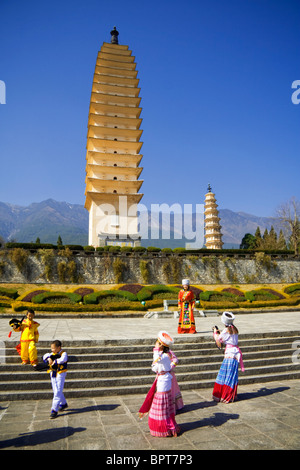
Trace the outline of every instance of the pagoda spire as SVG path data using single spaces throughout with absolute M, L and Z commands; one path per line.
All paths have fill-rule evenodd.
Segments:
M 223 244 L 222 239 L 221 227 L 220 222 L 219 213 L 217 207 L 215 195 L 212 191 L 211 185 L 209 183 L 208 187 L 208 191 L 205 197 L 204 211 L 205 217 L 205 222 L 204 220 L 205 228 L 205 237 L 206 241 L 205 244 L 207 249 L 222 249 Z
M 119 33 L 116 28 L 116 26 L 114 26 L 113 30 L 110 32 L 111 36 L 111 44 L 118 44 L 118 37 Z

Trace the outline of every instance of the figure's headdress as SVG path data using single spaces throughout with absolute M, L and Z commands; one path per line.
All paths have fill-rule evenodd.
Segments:
M 235 317 L 232 312 L 224 311 L 221 317 L 221 319 L 222 323 L 226 326 L 228 326 L 232 325 L 235 318 Z
M 165 331 L 160 331 L 158 334 L 158 338 L 159 340 L 164 346 L 169 347 L 174 344 L 174 341 L 172 337 Z

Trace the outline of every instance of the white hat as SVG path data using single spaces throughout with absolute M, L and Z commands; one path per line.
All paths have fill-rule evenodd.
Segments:
M 221 317 L 221 319 L 222 323 L 226 326 L 232 325 L 235 318 L 235 317 L 232 312 L 224 311 Z
M 165 331 L 160 331 L 158 334 L 158 338 L 161 343 L 165 346 L 170 347 L 174 342 L 173 338 Z
M 182 285 L 190 285 L 190 281 L 187 279 L 183 279 L 182 281 Z

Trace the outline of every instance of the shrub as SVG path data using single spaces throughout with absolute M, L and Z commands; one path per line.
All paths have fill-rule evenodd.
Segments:
M 52 303 L 76 303 L 81 301 L 82 300 L 82 296 L 78 294 L 74 293 L 60 292 L 45 292 L 35 296 L 31 299 L 32 303 L 38 303 L 36 304 L 46 303 L 50 301 Z
M 141 253 L 146 251 L 146 248 L 141 246 L 135 246 L 137 247 L 133 247 L 132 250 L 133 252 L 137 252 Z
M 24 248 L 20 248 L 16 247 L 18 248 L 13 248 L 9 253 L 9 255 L 12 261 L 17 267 L 17 269 L 21 272 L 24 268 L 26 264 L 29 254 Z
M 68 262 L 67 267 L 67 272 L 70 279 L 72 283 L 76 283 L 78 282 L 78 278 L 77 267 L 75 260 L 72 260 Z
M 137 297 L 139 301 L 143 301 L 150 300 L 152 296 L 152 292 L 149 287 L 144 287 L 137 293 Z
M 16 299 L 18 297 L 18 293 L 17 289 L 9 288 L 0 287 L 0 296 L 3 296 L 9 298 Z
M 120 258 L 116 258 L 113 262 L 112 266 L 115 277 L 115 281 L 117 284 L 121 282 L 123 278 L 123 274 L 126 267 L 126 265 Z
M 5 297 L 7 296 L 1 296 L 0 294 L 0 307 L 3 307 L 10 308 L 13 301 L 13 299 L 11 298 Z
M 5 248 L 13 249 L 14 248 L 33 249 L 54 249 L 57 247 L 56 246 L 51 244 L 33 243 L 21 243 L 13 242 L 9 242 L 5 244 Z
M 245 292 L 245 298 L 251 302 L 256 301 L 264 301 L 279 300 L 284 298 L 281 294 L 274 291 L 271 291 L 271 289 L 259 289 L 251 291 Z
M 298 295 L 300 295 L 300 285 L 299 283 L 288 286 L 284 290 L 284 292 L 288 294 L 293 296 Z
M 147 252 L 159 252 L 162 250 L 159 248 L 150 246 L 148 247 L 147 248 Z
M 65 245 L 65 248 L 67 248 L 72 251 L 82 251 L 84 249 L 83 246 L 79 245 Z
M 0 278 L 4 273 L 6 264 L 5 261 L 0 261 Z
M 182 247 L 176 247 L 178 248 L 174 248 L 173 251 L 175 253 L 185 253 L 186 251 L 186 249 Z
M 84 304 L 97 304 L 103 300 L 109 298 L 116 301 L 117 300 L 119 301 L 124 300 L 133 301 L 137 301 L 137 296 L 134 294 L 130 292 L 122 290 L 106 290 L 98 292 L 94 292 L 85 296 L 83 300 Z
M 180 260 L 176 257 L 170 257 L 164 261 L 162 267 L 162 271 L 168 283 L 177 282 L 179 281 L 181 269 L 181 264 Z
M 109 246 L 108 251 L 111 253 L 119 253 L 121 248 L 120 246 Z
M 31 302 L 33 297 L 34 297 L 40 294 L 47 292 L 46 290 L 35 290 L 31 292 L 30 292 L 19 298 L 20 301 L 25 302 Z
M 141 260 L 139 264 L 140 270 L 142 277 L 143 280 L 145 284 L 148 284 L 150 279 L 150 262 L 145 260 Z
M 133 249 L 132 247 L 128 246 L 123 246 L 125 247 L 121 247 L 120 250 L 121 253 L 131 253 Z
M 163 285 L 155 285 L 151 286 L 146 286 L 141 289 L 137 294 L 137 296 L 138 300 L 143 301 L 144 301 L 157 298 L 159 294 L 166 294 L 162 297 L 165 298 L 167 294 L 171 294 L 172 296 L 177 298 L 178 294 L 178 293 L 180 289 L 176 287 L 171 287 Z
M 202 300 L 208 302 L 224 302 L 227 304 L 232 304 L 230 303 L 236 304 L 239 302 L 246 301 L 245 297 L 238 296 L 229 292 L 224 291 L 218 292 L 220 291 L 205 291 L 201 293 L 200 294 L 200 300 Z
M 57 264 L 57 270 L 58 274 L 59 282 L 63 284 L 66 282 L 66 277 L 67 265 L 65 261 L 62 261 Z
M 45 271 L 44 274 L 45 275 L 47 280 L 50 281 L 53 277 L 53 271 L 55 258 L 54 251 L 53 249 L 40 249 L 39 248 L 38 253 L 41 258 L 42 262 L 43 262 Z

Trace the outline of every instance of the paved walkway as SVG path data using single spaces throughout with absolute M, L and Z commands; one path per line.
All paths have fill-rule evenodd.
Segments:
M 155 438 L 150 435 L 146 417 L 142 420 L 138 419 L 137 412 L 144 399 L 144 395 L 122 395 L 111 397 L 72 399 L 68 400 L 69 408 L 54 420 L 49 419 L 51 403 L 47 400 L 16 402 L 0 402 L 0 449 L 13 450 L 95 450 L 115 451 L 117 457 L 119 451 L 136 451 L 131 454 L 139 457 L 139 451 L 147 450 L 151 452 L 180 453 L 183 457 L 198 450 L 233 450 L 237 449 L 250 450 L 300 449 L 300 380 L 291 380 L 239 386 L 238 401 L 229 405 L 212 402 L 210 389 L 183 391 L 185 408 L 175 417 L 183 432 L 176 438 Z M 40 340 L 46 341 L 54 339 L 69 340 L 89 340 L 155 338 L 159 329 L 165 329 L 177 338 L 177 320 L 173 318 L 153 319 L 136 318 L 86 319 L 71 318 L 61 319 L 55 318 L 49 319 L 37 315 L 36 319 L 40 324 Z M 300 312 L 288 312 L 284 313 L 246 314 L 237 315 L 235 323 L 241 333 L 283 331 L 300 331 Z M 211 326 L 216 323 L 221 326 L 220 319 L 213 317 L 203 318 L 196 318 L 197 335 L 211 335 Z M 7 318 L 0 318 L 0 340 L 6 340 L 9 331 Z M 13 334 L 11 340 L 17 340 L 18 336 Z
M 118 451 L 129 450 L 148 450 L 187 454 L 192 451 L 201 450 L 257 450 L 300 449 L 300 380 L 278 382 L 240 386 L 238 396 L 240 401 L 230 404 L 217 404 L 211 400 L 211 390 L 192 390 L 183 392 L 185 407 L 176 417 L 176 421 L 181 427 L 182 433 L 176 438 L 155 438 L 150 435 L 146 416 L 141 422 L 136 413 L 144 399 L 144 395 L 123 395 L 112 397 L 73 399 L 68 400 L 69 408 L 53 421 L 49 419 L 51 403 L 46 400 L 22 402 L 0 402 L 0 428 L 1 436 L 0 449 L 15 450 L 110 450 Z
M 168 331 L 174 337 L 176 345 L 176 340 L 183 337 L 177 334 L 178 319 L 172 317 L 166 318 L 127 318 L 123 317 L 119 318 L 79 318 L 75 317 L 69 318 L 44 318 L 37 313 L 35 320 L 40 323 L 39 332 L 39 341 L 50 341 L 54 339 L 65 340 L 99 340 L 122 340 L 142 338 L 156 338 L 158 332 L 163 329 Z M 253 314 L 236 314 L 235 324 L 241 334 L 283 331 L 300 331 L 300 311 L 298 312 L 265 313 Z M 222 325 L 220 317 L 213 316 L 211 317 L 195 317 L 197 333 L 195 336 L 212 336 L 212 328 L 216 323 L 221 329 Z M 4 318 L 0 318 L 0 341 L 8 340 L 8 334 L 10 330 L 8 317 Z M 10 340 L 19 340 L 19 334 L 13 333 Z M 23 316 L 19 314 L 15 317 L 20 318 Z

